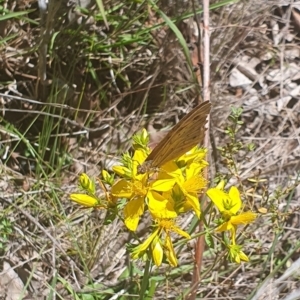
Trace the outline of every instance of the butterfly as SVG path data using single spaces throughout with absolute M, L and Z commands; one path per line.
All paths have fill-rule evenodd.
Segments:
M 168 133 L 159 143 L 152 151 L 146 159 L 144 163 L 138 167 L 138 174 L 145 174 L 148 170 L 158 168 L 168 162 L 177 158 L 181 156 L 190 150 L 199 143 L 203 141 L 205 130 L 205 126 L 207 117 L 210 111 L 211 106 L 209 102 L 207 100 L 201 104 L 197 106 L 181 119 Z

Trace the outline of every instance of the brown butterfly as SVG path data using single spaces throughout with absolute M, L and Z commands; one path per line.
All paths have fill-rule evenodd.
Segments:
M 153 169 L 161 167 L 164 164 L 181 156 L 190 150 L 199 143 L 203 141 L 205 130 L 206 119 L 208 114 L 209 115 L 211 104 L 207 101 L 197 106 L 180 120 L 168 133 L 152 151 L 141 166 L 138 167 L 138 173 L 142 174 L 146 173 L 149 169 Z

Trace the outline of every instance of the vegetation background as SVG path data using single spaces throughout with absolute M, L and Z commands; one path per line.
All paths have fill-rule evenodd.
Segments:
M 142 264 L 130 261 L 125 246 L 131 237 L 118 222 L 106 226 L 102 225 L 103 211 L 82 210 L 68 200 L 68 195 L 76 190 L 78 175 L 84 171 L 91 176 L 98 176 L 103 168 L 109 169 L 117 163 L 121 153 L 129 149 L 131 135 L 143 127 L 150 129 L 154 145 L 160 138 L 160 130 L 172 126 L 197 102 L 201 94 L 199 75 L 201 70 L 201 3 L 194 1 L 147 1 L 89 0 L 81 2 L 71 1 L 0 0 L 0 95 L 1 99 L 0 134 L 0 254 L 0 299 L 133 299 L 137 297 L 143 270 Z M 235 155 L 238 171 L 229 183 L 234 185 L 238 177 L 245 189 L 245 196 L 250 197 L 257 208 L 267 208 L 268 213 L 244 232 L 245 251 L 252 258 L 250 263 L 238 265 L 216 260 L 222 249 L 206 249 L 197 298 L 213 299 L 299 299 L 299 203 L 300 191 L 297 185 L 299 171 L 300 91 L 300 1 L 222 1 L 211 1 L 210 21 L 211 31 L 211 135 L 214 145 L 223 148 L 230 139 L 226 133 L 231 105 L 243 108 L 242 125 L 235 138 L 242 143 L 254 142 L 255 150 L 249 155 L 244 150 Z M 193 240 L 180 249 L 180 267 L 174 269 L 166 267 L 152 271 L 148 299 L 184 299 L 190 289 L 193 266 Z M 212 178 L 220 173 L 228 174 L 228 161 L 212 151 L 210 173 Z M 140 237 L 148 231 L 145 226 L 137 233 Z M 190 223 L 191 216 L 182 222 Z

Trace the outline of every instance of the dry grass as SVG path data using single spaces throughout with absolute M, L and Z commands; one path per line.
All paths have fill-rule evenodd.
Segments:
M 152 9 L 144 3 L 126 2 L 105 3 L 108 30 L 96 4 L 73 14 L 66 1 L 52 2 L 47 16 L 39 13 L 36 1 L 21 0 L 4 2 L 7 11 L 2 14 L 10 17 L 1 19 L 0 34 L 4 38 L 0 49 L 1 115 L 1 199 L 0 225 L 2 278 L 6 278 L 6 268 L 13 267 L 14 287 L 1 280 L 0 296 L 4 299 L 25 299 L 20 293 L 32 299 L 107 299 L 119 292 L 118 299 L 131 299 L 137 292 L 136 278 L 142 275 L 139 264 L 129 263 L 125 247 L 131 236 L 116 222 L 103 227 L 103 213 L 99 211 L 85 213 L 68 200 L 68 194 L 77 189 L 76 178 L 83 171 L 96 177 L 103 167 L 108 168 L 118 161 L 119 154 L 128 149 L 131 135 L 138 129 L 151 123 L 154 127 L 165 128 L 181 118 L 201 92 L 176 36 Z M 230 180 L 231 185 L 241 181 L 254 208 L 267 207 L 270 215 L 258 219 L 243 240 L 252 259 L 251 263 L 239 266 L 222 262 L 215 264 L 215 257 L 221 254 L 221 249 L 206 250 L 202 281 L 198 289 L 200 298 L 274 299 L 276 294 L 281 298 L 300 288 L 296 273 L 287 273 L 296 265 L 299 251 L 299 189 L 294 189 L 298 179 L 300 150 L 299 143 L 300 114 L 299 89 L 299 8 L 273 2 L 247 1 L 217 8 L 211 12 L 212 133 L 215 145 L 224 146 L 228 140 L 225 130 L 231 105 L 242 106 L 244 124 L 238 134 L 240 142 L 255 143 L 256 149 L 251 155 L 241 151 L 237 159 L 239 163 L 239 178 Z M 156 284 L 155 299 L 181 299 L 190 285 L 193 262 L 193 249 L 188 245 L 180 250 L 180 268 L 155 270 L 152 278 Z M 181 4 L 170 7 L 162 1 L 160 8 L 170 17 L 183 16 L 192 9 Z M 219 155 L 211 158 L 211 176 L 227 171 L 223 160 Z M 189 22 L 185 20 L 177 23 L 187 42 L 193 40 Z M 16 290 L 20 296 L 9 298 L 7 289 Z M 257 184 L 249 183 L 250 177 L 261 181 Z M 259 296 L 254 295 L 264 280 Z M 143 235 L 148 228 L 141 228 L 139 235 Z M 293 74 L 290 65 L 296 70 Z

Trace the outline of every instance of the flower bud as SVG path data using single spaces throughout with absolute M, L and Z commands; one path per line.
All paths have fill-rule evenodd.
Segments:
M 86 190 L 88 193 L 93 194 L 95 193 L 95 183 L 89 178 L 87 174 L 83 173 L 82 173 L 79 178 L 79 183 L 82 189 Z

